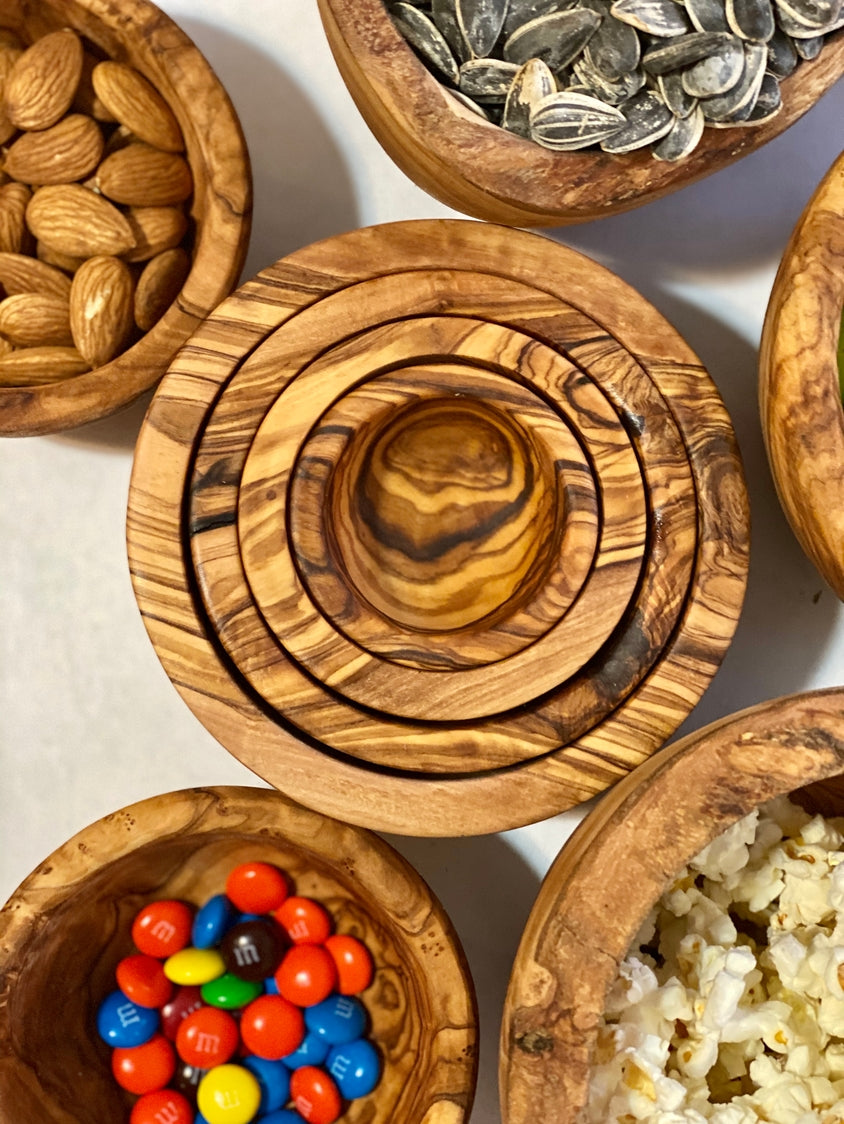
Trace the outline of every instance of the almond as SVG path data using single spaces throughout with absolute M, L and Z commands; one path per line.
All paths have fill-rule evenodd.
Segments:
M 32 197 L 26 211 L 26 222 L 35 237 L 60 253 L 80 257 L 103 254 L 120 254 L 134 248 L 135 240 L 126 217 L 105 198 L 77 183 L 41 187 Z M 15 186 L 10 184 L 0 192 Z
M 43 242 L 36 240 L 35 253 L 38 261 L 71 275 L 73 275 L 79 267 L 86 259 L 85 257 L 68 255 L 54 249 Z
M 140 142 L 134 142 L 112 153 L 103 160 L 97 172 L 97 184 L 102 194 L 116 202 L 132 206 L 163 206 L 175 204 L 186 200 L 192 192 L 192 175 L 187 161 L 179 154 L 165 152 Z
M 79 36 L 72 29 L 67 28 L 44 35 L 24 51 L 15 63 L 5 83 L 4 96 L 6 108 L 10 119 L 20 129 L 45 129 L 56 123 L 69 109 L 77 89 L 82 71 L 83 49 Z
M 11 177 L 29 184 L 49 185 L 67 183 L 82 179 L 95 170 L 102 156 L 104 140 L 100 126 L 93 118 L 82 114 L 70 114 L 48 129 L 25 132 L 8 148 L 3 168 Z
M 130 268 L 114 256 L 95 256 L 81 265 L 73 278 L 70 299 L 70 325 L 75 345 L 82 356 L 95 368 L 110 361 L 124 346 L 132 329 L 134 284 Z
M 22 49 L 10 45 L 0 44 L 0 97 L 2 97 L 7 79 L 17 60 L 23 53 Z M 0 145 L 8 142 L 18 129 L 11 120 L 6 109 L 4 100 L 0 105 Z
M 0 285 L 7 295 L 23 293 L 39 293 L 48 294 L 68 300 L 70 291 L 71 280 L 63 272 L 28 255 L 0 252 Z
M 167 152 L 180 152 L 185 148 L 180 126 L 168 104 L 159 92 L 133 67 L 114 61 L 104 61 L 95 68 L 92 75 L 93 88 L 103 105 L 108 109 L 115 119 L 132 131 L 142 141 Z
M 136 325 L 143 331 L 149 331 L 167 310 L 176 299 L 190 271 L 190 258 L 184 249 L 177 247 L 165 251 L 155 256 L 147 263 L 138 280 L 135 292 L 134 305 L 134 317 Z
M 124 260 L 131 262 L 145 261 L 164 251 L 179 245 L 187 232 L 188 219 L 181 207 L 132 207 L 125 213 L 134 235 L 136 244 L 134 249 L 124 254 Z
M 0 302 L 0 333 L 14 345 L 20 347 L 47 346 L 71 346 L 74 342 L 70 331 L 69 300 L 51 294 L 31 293 L 23 293 L 9 296 Z
M 83 373 L 91 368 L 74 347 L 34 347 L 13 351 L 0 357 L 0 386 L 20 386 L 41 385 L 59 381 Z
M 77 111 L 93 117 L 97 120 L 104 123 L 115 123 L 115 118 L 103 104 L 96 94 L 93 85 L 93 71 L 100 63 L 100 58 L 96 57 L 88 51 L 84 50 L 81 76 L 72 107 Z
M 28 241 L 28 233 L 26 223 L 26 214 L 27 208 L 32 199 L 32 193 L 26 185 L 14 182 L 10 182 L 0 187 L 0 252 L 20 253 L 26 248 Z

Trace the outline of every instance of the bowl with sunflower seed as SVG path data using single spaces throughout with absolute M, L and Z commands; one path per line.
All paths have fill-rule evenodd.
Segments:
M 420 186 L 447 205 L 478 218 L 521 226 L 556 226 L 594 220 L 654 200 L 722 168 L 772 139 L 804 114 L 844 71 L 844 10 L 837 0 L 539 0 L 318 0 L 324 27 L 341 74 L 367 123 L 391 157 Z

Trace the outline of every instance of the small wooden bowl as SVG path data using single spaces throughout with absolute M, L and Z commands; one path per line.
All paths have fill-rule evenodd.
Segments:
M 244 286 L 210 316 L 173 363 L 148 412 L 136 449 L 127 523 L 131 575 L 149 635 L 171 679 L 198 717 L 233 754 L 281 790 L 322 812 L 379 829 L 426 835 L 482 834 L 545 818 L 600 791 L 662 745 L 707 686 L 731 640 L 744 592 L 747 557 L 747 498 L 729 419 L 709 378 L 687 346 L 646 301 L 607 270 L 541 236 L 465 220 L 402 222 L 348 233 L 298 251 Z
M 113 990 L 116 962 L 132 951 L 130 932 L 133 916 L 147 902 L 170 896 L 199 905 L 223 889 L 228 872 L 239 862 L 258 860 L 277 864 L 291 876 L 298 893 L 318 899 L 332 912 L 336 929 L 364 940 L 377 966 L 373 982 L 361 997 L 372 1020 L 368 1035 L 381 1052 L 384 1073 L 372 1095 L 352 1102 L 343 1119 L 351 1124 L 426 1124 L 435 1118 L 457 1123 L 469 1117 L 476 1075 L 476 1020 L 473 987 L 459 942 L 442 908 L 415 870 L 379 837 L 303 809 L 268 790 L 242 788 L 184 790 L 145 800 L 88 826 L 56 851 L 22 883 L 0 913 L 0 1103 L 12 1110 L 16 1124 L 117 1124 L 128 1119 L 131 1098 L 116 1086 L 110 1071 L 110 1051 L 96 1035 L 97 1005 Z
M 807 809 L 827 815 L 844 815 L 844 688 L 835 688 L 773 700 L 716 722 L 668 747 L 619 783 L 580 825 L 546 875 L 524 933 L 512 971 L 502 1027 L 499 1077 L 504 1124 L 526 1124 L 539 1118 L 549 1124 L 574 1124 L 586 1100 L 591 1054 L 608 987 L 648 911 L 691 858 L 731 824 L 774 796 L 792 793 Z
M 367 125 L 397 165 L 424 190 L 454 209 L 490 221 L 528 227 L 555 226 L 585 222 L 631 209 L 670 193 L 724 167 L 774 138 L 807 112 L 844 71 L 844 33 L 832 35 L 817 60 L 802 64 L 782 85 L 783 110 L 768 123 L 747 129 L 705 129 L 703 139 L 689 158 L 675 164 L 661 163 L 644 150 L 621 156 L 593 153 L 557 154 L 490 124 L 462 106 L 426 69 L 395 28 L 382 0 L 318 0 L 325 31 L 339 69 Z
M 763 328 L 760 358 L 760 402 L 762 426 L 771 469 L 782 507 L 802 548 L 839 597 L 844 600 L 844 410 L 841 399 L 837 355 L 844 298 L 844 154 L 837 159 L 813 195 L 791 237 L 775 280 Z
M 237 116 L 222 85 L 196 46 L 170 18 L 148 0 L 126 0 L 117 7 L 108 0 L 1 0 L 0 26 L 12 28 L 27 41 L 63 27 L 71 27 L 115 60 L 131 64 L 150 80 L 169 104 L 181 126 L 194 185 L 189 214 L 192 227 L 191 270 L 178 297 L 158 323 L 135 344 L 106 365 L 63 381 L 28 387 L 0 387 L 0 436 L 28 436 L 65 430 L 108 415 L 128 405 L 158 382 L 173 355 L 207 314 L 237 283 L 248 247 L 251 218 L 251 174 L 245 142 Z

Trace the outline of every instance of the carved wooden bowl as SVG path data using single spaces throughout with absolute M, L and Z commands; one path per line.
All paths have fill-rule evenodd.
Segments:
M 372 1095 L 351 1102 L 343 1118 L 351 1124 L 426 1124 L 435 1119 L 458 1123 L 468 1117 L 476 1076 L 476 1020 L 473 987 L 459 942 L 444 911 L 415 870 L 379 837 L 307 810 L 268 790 L 245 788 L 191 789 L 152 798 L 114 813 L 84 829 L 56 851 L 24 881 L 0 913 L 0 1097 L 1 1118 L 21 1124 L 116 1124 L 128 1120 L 131 1098 L 116 1085 L 110 1071 L 110 1050 L 97 1036 L 95 1021 L 98 1005 L 113 989 L 116 962 L 133 951 L 130 932 L 133 917 L 146 902 L 170 896 L 199 905 L 223 889 L 228 872 L 239 862 L 258 860 L 277 864 L 290 875 L 298 893 L 320 900 L 332 913 L 336 931 L 356 935 L 365 942 L 377 967 L 372 985 L 361 995 L 370 1017 L 369 1036 L 382 1054 L 383 1074 Z
M 704 691 L 732 636 L 746 581 L 747 501 L 731 428 L 715 388 L 688 347 L 650 305 L 606 269 L 539 236 L 470 222 L 442 220 L 399 223 L 352 232 L 297 252 L 248 283 L 214 312 L 176 359 L 151 406 L 137 446 L 128 514 L 130 569 L 147 630 L 168 673 L 190 707 L 226 748 L 279 789 L 324 812 L 380 829 L 428 835 L 489 832 L 541 819 L 600 791 L 662 744 Z
M 657 161 L 644 149 L 620 157 L 599 152 L 555 153 L 499 128 L 467 109 L 430 74 L 395 28 L 382 0 L 318 0 L 326 35 L 342 77 L 367 124 L 392 159 L 419 186 L 450 207 L 481 219 L 520 226 L 557 226 L 593 220 L 655 200 L 720 169 L 763 145 L 801 117 L 844 72 L 844 32 L 831 35 L 818 59 L 801 65 L 782 84 L 783 109 L 767 123 L 753 128 L 704 129 L 704 137 L 689 158 L 673 164 Z
M 844 814 L 844 689 L 838 688 L 773 700 L 715 723 L 669 746 L 619 783 L 580 825 L 546 875 L 524 933 L 512 971 L 502 1026 L 499 1074 L 503 1124 L 524 1124 L 539 1119 L 549 1124 L 575 1124 L 586 1101 L 591 1057 L 608 987 L 648 911 L 691 858 L 731 824 L 774 796 L 791 793 L 808 809 L 827 815 Z
M 760 400 L 762 424 L 771 470 L 783 509 L 804 551 L 840 598 L 844 599 L 844 418 L 836 357 L 844 305 L 844 154 L 838 158 L 810 200 L 788 244 L 773 286 L 763 330 L 760 360 Z
M 0 436 L 36 435 L 68 429 L 111 414 L 132 402 L 158 382 L 172 357 L 208 312 L 229 294 L 238 281 L 247 250 L 251 221 L 251 177 L 248 154 L 237 116 L 222 85 L 195 45 L 175 23 L 149 0 L 124 0 L 117 6 L 109 0 L 0 0 L 0 26 L 13 28 L 27 40 L 63 27 L 71 27 L 115 60 L 130 64 L 148 78 L 168 102 L 182 128 L 194 185 L 190 208 L 192 268 L 177 299 L 150 331 L 110 363 L 69 379 L 25 387 L 0 387 Z

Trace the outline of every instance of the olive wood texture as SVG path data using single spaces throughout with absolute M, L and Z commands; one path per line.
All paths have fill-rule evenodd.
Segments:
M 840 393 L 837 353 L 844 299 L 844 154 L 837 159 L 813 195 L 791 237 L 773 285 L 763 329 L 760 359 L 760 402 L 762 426 L 772 474 L 783 509 L 804 551 L 840 598 L 844 600 L 844 415 Z
M 367 228 L 305 248 L 265 271 L 220 305 L 177 357 L 153 400 L 137 444 L 127 522 L 130 568 L 137 600 L 158 656 L 188 705 L 226 748 L 261 776 L 303 803 L 364 826 L 423 835 L 478 834 L 539 820 L 601 791 L 663 743 L 705 689 L 731 639 L 743 596 L 747 561 L 747 500 L 731 427 L 714 387 L 694 354 L 650 305 L 603 267 L 538 235 L 464 221 L 430 220 Z
M 5 1124 L 106 1124 L 127 1120 L 132 1099 L 112 1080 L 109 1048 L 98 1038 L 95 1022 L 98 1005 L 114 989 L 115 964 L 133 951 L 130 933 L 133 916 L 148 902 L 170 896 L 198 906 L 223 889 L 228 872 L 241 861 L 267 861 L 286 870 L 299 894 L 319 900 L 332 914 L 335 930 L 363 939 L 376 965 L 373 983 L 360 995 L 371 1021 L 368 1034 L 382 1055 L 383 1073 L 374 1093 L 349 1103 L 342 1119 L 351 1123 L 457 1124 L 469 1116 L 476 1078 L 476 1017 L 473 987 L 459 942 L 444 911 L 415 870 L 380 838 L 297 806 L 274 792 L 246 787 L 176 791 L 127 807 L 85 828 L 50 856 L 20 886 L 0 913 L 0 1117 Z
M 707 128 L 692 156 L 676 163 L 659 162 L 646 149 L 620 156 L 596 152 L 555 153 L 487 122 L 467 108 L 430 74 L 395 28 L 382 0 L 317 0 L 326 35 L 342 77 L 369 128 L 396 164 L 424 190 L 456 210 L 493 222 L 532 227 L 575 224 L 622 212 L 663 196 L 724 167 L 771 140 L 808 111 L 844 71 L 844 32 L 832 35 L 817 60 L 802 64 L 781 84 L 783 109 L 766 124 L 745 128 Z
M 531 913 L 513 966 L 502 1023 L 499 1073 L 503 1124 L 526 1124 L 538 1119 L 550 1124 L 575 1124 L 587 1097 L 590 1061 L 607 991 L 645 916 L 688 861 L 724 829 L 768 799 L 797 790 L 800 803 L 820 813 L 844 815 L 844 689 L 838 688 L 773 700 L 716 722 L 661 751 L 613 788 L 566 843 L 545 878 Z
M 155 326 L 127 350 L 105 365 L 61 381 L 26 387 L 0 387 L 0 436 L 36 435 L 68 429 L 108 415 L 130 404 L 157 383 L 174 354 L 210 310 L 229 294 L 238 281 L 248 247 L 252 201 L 249 159 L 239 122 L 227 94 L 206 60 L 184 32 L 155 5 L 144 0 L 123 0 L 118 7 L 110 0 L 1 0 L 0 26 L 11 27 L 27 41 L 63 27 L 71 27 L 111 58 L 137 68 L 158 90 L 175 114 L 183 133 L 194 185 L 189 211 L 192 230 L 191 269 L 178 297 Z

